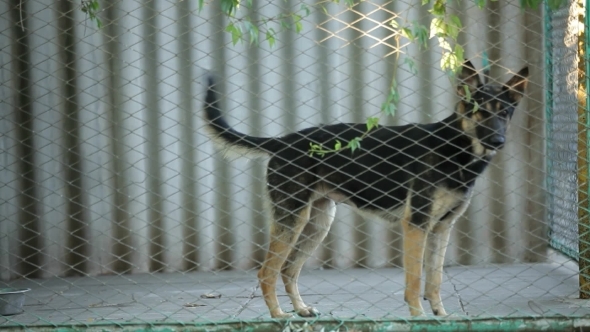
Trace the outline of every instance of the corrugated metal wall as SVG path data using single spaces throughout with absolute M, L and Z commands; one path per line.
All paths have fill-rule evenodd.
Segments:
M 242 132 L 258 135 L 277 135 L 321 123 L 364 120 L 367 116 L 378 114 L 394 71 L 394 39 L 388 24 L 396 12 L 409 21 L 418 20 L 428 26 L 429 12 L 413 2 L 363 2 L 352 10 L 331 3 L 304 19 L 304 32 L 281 31 L 274 46 L 249 47 L 247 42 L 233 46 L 217 1 L 197 12 L 198 1 L 101 1 L 103 28 L 99 30 L 79 9 L 78 1 L 11 0 L 0 2 L 0 141 L 2 152 L 0 167 L 0 278 L 180 270 L 242 268 L 255 268 L 263 256 L 268 232 L 262 196 L 264 185 L 263 161 L 223 161 L 204 134 L 201 113 L 204 71 L 213 70 L 221 79 L 229 122 Z M 476 264 L 543 260 L 545 251 L 544 162 L 542 23 L 540 11 L 521 11 L 517 1 L 489 1 L 487 10 L 479 10 L 471 1 L 458 0 L 455 10 L 466 26 L 460 40 L 479 68 L 482 52 L 487 51 L 493 64 L 492 76 L 507 79 L 506 69 L 517 70 L 528 63 L 532 73 L 529 96 L 515 116 L 509 143 L 477 186 L 476 196 L 465 217 L 459 220 L 448 255 L 448 264 Z M 329 238 L 308 265 L 343 268 L 354 266 L 378 267 L 400 265 L 398 228 L 356 216 L 346 206 L 341 206 Z M 410 45 L 404 48 L 397 74 L 402 99 L 395 117 L 382 120 L 390 124 L 441 119 L 452 111 L 455 90 L 447 76 L 439 70 L 439 50 L 433 41 L 429 52 Z M 252 19 L 298 9 L 301 2 L 290 0 L 278 2 L 253 2 Z M 417 59 L 418 75 L 414 75 L 402 64 L 407 53 Z

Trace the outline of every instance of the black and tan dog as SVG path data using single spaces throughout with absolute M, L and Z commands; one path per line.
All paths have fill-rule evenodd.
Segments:
M 354 151 L 346 149 L 324 155 L 310 154 L 310 143 L 334 148 L 336 141 L 346 142 L 362 135 L 367 129 L 366 124 L 338 124 L 309 128 L 281 137 L 262 138 L 245 135 L 232 129 L 222 116 L 214 81 L 210 77 L 205 107 L 210 137 L 226 152 L 252 157 L 268 156 L 267 178 L 268 194 L 272 207 L 271 240 L 266 258 L 258 274 L 263 296 L 273 318 L 292 317 L 281 310 L 276 293 L 276 283 L 280 273 L 296 313 L 303 317 L 319 315 L 316 309 L 304 303 L 298 290 L 297 282 L 302 266 L 326 236 L 335 217 L 335 203 L 348 204 L 360 212 L 393 222 L 401 220 L 403 232 L 403 261 L 406 279 L 405 299 L 413 316 L 424 315 L 420 299 L 420 285 L 423 263 L 426 271 L 425 298 L 429 301 L 435 316 L 446 316 L 440 296 L 443 262 L 452 226 L 468 205 L 476 178 L 482 173 L 496 152 L 504 146 L 508 124 L 527 85 L 528 68 L 524 68 L 504 85 L 484 84 L 470 62 L 466 62 L 461 70 L 457 92 L 460 98 L 453 114 L 439 122 L 428 124 L 413 124 L 393 127 L 379 126 L 373 129 L 362 139 L 361 148 Z

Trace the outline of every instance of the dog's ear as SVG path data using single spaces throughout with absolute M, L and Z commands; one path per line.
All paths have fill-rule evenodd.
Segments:
M 462 66 L 458 75 L 459 83 L 458 81 L 457 92 L 461 97 L 466 97 L 467 93 L 465 89 L 468 89 L 470 94 L 474 94 L 477 89 L 481 84 L 481 81 L 479 75 L 476 71 L 475 68 L 469 60 L 466 60 Z
M 504 85 L 504 90 L 508 90 L 510 98 L 517 104 L 522 98 L 528 84 L 528 78 L 529 72 L 528 67 L 524 67 L 515 75 Z

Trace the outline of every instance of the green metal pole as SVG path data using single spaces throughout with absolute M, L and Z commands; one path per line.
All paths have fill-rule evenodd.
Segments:
M 590 156 L 590 114 L 589 110 L 590 102 L 590 75 L 588 75 L 588 70 L 590 67 L 590 41 L 590 7 L 586 1 L 585 6 L 584 33 L 584 40 L 583 44 L 585 48 L 584 58 L 585 62 L 585 69 L 582 74 L 585 76 L 585 91 L 586 101 L 585 106 L 586 118 L 587 150 L 587 156 Z M 588 167 L 587 171 L 588 173 L 587 175 L 590 180 L 590 167 Z M 587 192 L 590 198 L 590 186 Z M 590 209 L 590 202 L 587 205 L 589 211 Z M 587 0 L 580 0 L 585 1 Z
M 552 151 L 553 127 L 553 53 L 551 13 L 548 1 L 543 1 L 544 18 L 545 62 L 545 110 L 546 150 L 546 175 L 545 184 L 548 195 L 548 199 L 547 203 L 549 212 L 554 211 L 553 206 L 554 202 L 553 175 L 553 165 L 551 155 Z M 559 244 L 553 239 L 552 232 L 552 227 L 549 227 L 549 232 L 548 236 L 551 246 L 555 248 L 559 248 Z
M 578 65 L 579 69 L 579 81 L 580 85 L 578 93 L 579 98 L 578 121 L 579 136 L 578 147 L 578 180 L 579 190 L 578 195 L 579 199 L 578 203 L 579 229 L 579 274 L 580 298 L 586 299 L 590 299 L 590 225 L 589 210 L 590 187 L 587 182 L 590 178 L 590 169 L 588 161 L 590 154 L 590 115 L 587 108 L 590 104 L 590 95 L 588 90 L 590 87 L 590 78 L 587 71 L 590 66 L 589 48 L 590 8 L 586 3 L 585 7 L 584 28 L 583 34 L 580 35 L 580 42 L 578 48 L 578 52 L 581 58 Z M 586 0 L 577 0 L 581 2 Z

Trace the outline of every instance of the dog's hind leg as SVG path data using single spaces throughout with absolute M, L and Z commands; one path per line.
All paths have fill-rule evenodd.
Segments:
M 282 311 L 276 293 L 276 285 L 279 274 L 287 258 L 294 247 L 299 236 L 309 219 L 310 213 L 310 204 L 293 212 L 287 211 L 279 211 L 280 207 L 276 207 L 273 215 L 274 219 L 271 228 L 271 234 L 269 248 L 264 262 L 258 274 L 260 285 L 265 302 L 270 311 L 271 317 L 276 318 L 290 318 L 293 316 Z
M 424 251 L 427 233 L 423 227 L 413 224 L 407 216 L 402 220 L 403 238 L 403 262 L 405 273 L 405 280 L 406 286 L 404 299 L 409 306 L 411 316 L 421 316 L 425 314 L 420 300 L 420 289 Z
M 303 230 L 294 248 L 285 262 L 282 268 L 282 278 L 287 292 L 298 315 L 305 317 L 313 317 L 321 314 L 315 308 L 306 305 L 301 298 L 298 288 L 298 279 L 301 270 L 305 262 L 313 253 L 326 236 L 334 219 L 336 207 L 332 200 L 326 198 L 322 198 L 313 202 L 309 221 Z

